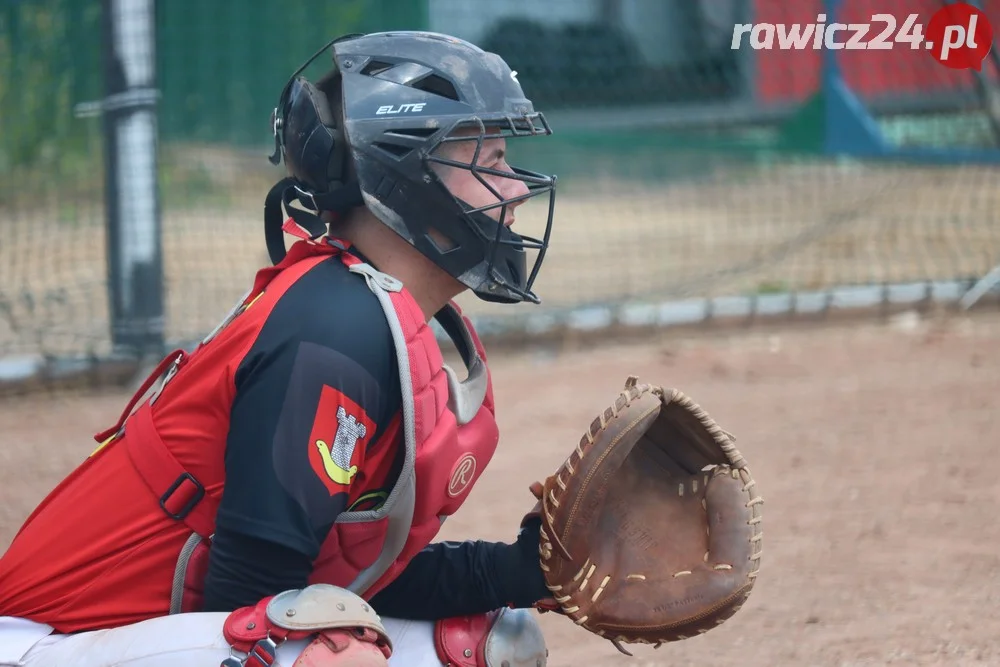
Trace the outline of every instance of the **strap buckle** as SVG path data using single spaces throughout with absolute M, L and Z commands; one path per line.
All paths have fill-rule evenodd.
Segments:
M 316 201 L 315 196 L 311 191 L 305 190 L 297 185 L 293 186 L 299 200 L 313 211 L 320 213 L 320 208 Z
M 186 518 L 205 495 L 205 488 L 194 476 L 187 472 L 184 472 L 175 480 L 159 499 L 159 505 L 168 516 L 178 521 L 182 521 Z M 195 488 L 193 496 L 182 506 L 179 512 L 175 513 L 168 509 L 166 504 L 185 482 L 190 482 Z
M 269 667 L 275 663 L 277 656 L 277 649 L 281 642 L 277 642 L 268 634 L 265 638 L 261 639 L 254 644 L 244 663 L 245 667 Z

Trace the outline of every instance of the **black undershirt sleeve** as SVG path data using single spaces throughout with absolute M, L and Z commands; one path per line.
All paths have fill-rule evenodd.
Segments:
M 204 611 L 232 611 L 239 608 L 252 605 L 263 598 L 281 591 L 304 587 L 312 567 L 310 559 L 300 552 L 270 541 L 224 529 L 216 532 L 213 541 L 210 565 L 205 584 Z
M 372 598 L 372 605 L 381 615 L 412 620 L 430 620 L 488 612 L 504 606 L 527 607 L 551 595 L 546 587 L 539 563 L 538 551 L 540 522 L 536 519 L 527 524 L 514 543 L 475 541 L 433 543 L 416 555 L 404 571 L 388 586 Z
M 527 527 L 517 543 L 475 541 L 434 543 L 419 553 L 397 579 L 370 600 L 373 606 L 383 616 L 415 620 L 430 620 L 488 612 L 504 606 L 527 607 L 550 595 L 538 566 L 538 521 Z M 298 552 L 270 542 L 227 531 L 220 537 L 217 533 L 212 549 L 218 549 L 212 570 L 211 598 L 206 595 L 206 611 L 228 611 L 252 604 L 271 593 L 263 591 L 280 591 L 303 587 L 311 569 L 311 562 Z M 253 554 L 252 558 L 240 558 L 239 554 Z

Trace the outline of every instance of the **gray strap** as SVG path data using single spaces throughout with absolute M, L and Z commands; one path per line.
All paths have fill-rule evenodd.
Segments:
M 176 563 L 172 582 L 169 614 L 174 614 L 181 613 L 183 596 L 184 584 L 186 579 L 187 569 L 192 555 L 194 551 L 200 543 L 202 538 L 196 533 L 192 533 L 183 546 Z
M 403 284 L 396 279 L 379 272 L 369 265 L 362 263 L 351 266 L 349 270 L 364 276 L 370 288 L 378 298 L 388 320 L 396 351 L 402 396 L 403 423 L 405 454 L 400 477 L 390 493 L 383 507 L 388 518 L 387 534 L 381 552 L 374 563 L 360 572 L 346 588 L 360 596 L 385 573 L 401 554 L 412 525 L 415 503 L 415 474 L 414 470 L 416 447 L 415 437 L 414 398 L 405 338 L 393 304 L 387 290 L 400 291 Z M 338 522 L 370 521 L 380 517 L 368 512 L 342 514 Z
M 206 344 L 212 340 L 241 313 L 243 312 L 243 303 L 249 297 L 252 292 L 252 288 L 245 292 L 223 319 L 218 324 L 215 329 L 210 332 L 206 337 L 202 339 L 202 345 Z
M 415 487 L 412 474 L 406 483 L 401 479 L 394 489 L 393 494 L 398 489 L 400 494 L 396 502 L 388 513 L 388 522 L 386 538 L 379 556 L 374 563 L 360 572 L 346 588 L 360 596 L 381 577 L 392 565 L 402 552 L 411 528 L 415 503 Z

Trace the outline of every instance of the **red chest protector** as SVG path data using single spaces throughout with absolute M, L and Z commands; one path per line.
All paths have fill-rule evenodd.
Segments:
M 133 399 L 125 413 L 146 394 L 159 377 L 165 378 L 150 398 L 125 420 L 95 437 L 102 442 L 124 429 L 133 465 L 163 509 L 157 521 L 187 524 L 189 538 L 177 552 L 170 598 L 170 613 L 199 611 L 211 535 L 225 476 L 221 464 L 197 466 L 198 474 L 191 474 L 192 465 L 182 466 L 171 453 L 171 443 L 158 436 L 154 400 L 170 401 L 184 389 L 184 374 L 213 343 L 225 345 L 226 327 L 273 284 L 279 289 L 331 255 L 337 255 L 377 295 L 392 331 L 401 382 L 405 457 L 399 479 L 382 506 L 372 511 L 342 513 L 323 544 L 309 583 L 337 584 L 368 599 L 391 582 L 414 556 L 435 537 L 444 519 L 458 510 L 494 453 L 499 437 L 494 414 L 494 401 L 484 350 L 468 319 L 452 303 L 436 317 L 456 345 L 466 364 L 469 376 L 462 383 L 445 364 L 432 328 L 425 321 L 421 310 L 400 282 L 340 250 L 339 243 L 300 241 L 294 244 L 281 264 L 259 271 L 253 287 L 241 304 L 190 356 L 178 351 L 167 357 Z M 206 460 L 222 461 L 223 439 L 205 452 Z

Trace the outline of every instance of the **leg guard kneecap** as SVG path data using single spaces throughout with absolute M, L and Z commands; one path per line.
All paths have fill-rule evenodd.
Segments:
M 542 631 L 530 610 L 503 608 L 487 614 L 444 619 L 437 622 L 435 628 L 435 645 L 440 661 L 445 665 L 458 667 L 546 667 L 548 653 Z
M 312 639 L 296 660 L 292 667 L 386 667 L 392 651 L 391 643 L 379 617 L 363 599 L 346 589 L 324 584 L 317 584 L 298 590 L 291 590 L 260 601 L 257 605 L 236 610 L 225 621 L 223 633 L 232 650 L 232 656 L 222 663 L 222 667 L 269 667 L 275 662 L 277 647 L 288 640 Z

